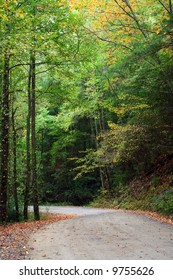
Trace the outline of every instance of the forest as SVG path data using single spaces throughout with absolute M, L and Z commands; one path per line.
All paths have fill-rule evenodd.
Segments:
M 173 216 L 173 4 L 171 0 L 54 0 L 0 0 L 0 171 L 0 222 L 28 220 L 29 206 L 33 205 L 35 220 L 40 220 L 39 205 L 48 204 L 88 205 L 117 208 L 150 210 Z

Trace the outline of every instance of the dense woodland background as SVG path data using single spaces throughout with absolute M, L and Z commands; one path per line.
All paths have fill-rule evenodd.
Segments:
M 39 204 L 48 203 L 70 203 L 76 205 L 84 205 L 88 204 L 96 206 L 121 207 L 128 209 L 146 209 L 172 215 L 173 211 L 173 5 L 171 0 L 116 0 L 84 0 L 72 1 L 44 0 L 1 0 L 0 5 L 0 161 L 0 221 L 28 219 L 28 205 L 34 205 L 35 219 L 39 219 Z

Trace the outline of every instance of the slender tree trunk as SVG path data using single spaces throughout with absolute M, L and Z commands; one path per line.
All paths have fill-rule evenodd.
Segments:
M 96 146 L 96 142 L 95 127 L 95 120 L 94 119 L 90 119 L 90 123 L 91 137 L 90 144 L 90 148 L 95 148 Z
M 34 216 L 36 220 L 39 220 L 40 218 L 39 211 L 38 194 L 37 175 L 37 166 L 36 147 L 36 98 L 35 94 L 36 90 L 36 85 L 35 60 L 35 53 L 33 50 L 31 58 L 31 68 L 32 70 L 31 75 L 32 79 L 31 88 L 31 131 L 32 139 L 31 137 L 32 155 L 32 186 L 33 194 L 34 212 Z
M 102 189 L 106 190 L 109 195 L 110 192 L 110 185 L 109 176 L 108 172 L 107 167 L 100 167 L 100 174 L 102 186 Z
M 31 185 L 31 145 L 30 141 L 31 127 L 31 77 L 32 79 L 31 74 L 32 74 L 31 63 L 29 67 L 28 84 L 28 110 L 27 121 L 27 125 L 26 144 L 26 157 L 27 155 L 26 164 L 26 184 L 25 188 L 24 205 L 24 219 L 27 220 L 28 220 L 28 210 L 29 200 L 29 196 Z
M 99 124 L 100 132 L 101 134 L 105 132 L 105 123 L 104 110 L 105 109 L 101 108 L 99 110 Z
M 173 10 L 172 5 L 172 0 L 169 0 L 169 6 L 170 12 L 172 15 Z
M 19 211 L 18 194 L 18 190 L 17 173 L 17 133 L 15 125 L 15 111 L 12 110 L 12 122 L 13 138 L 13 176 L 14 192 L 14 197 L 15 207 L 16 221 L 19 221 Z
M 8 182 L 8 173 L 9 153 L 9 66 L 10 58 L 8 48 L 5 50 L 4 59 L 4 66 L 3 83 L 2 104 L 2 125 L 1 156 L 1 178 L 0 199 L 0 221 L 2 222 L 6 222 L 7 218 L 7 202 Z
M 110 190 L 110 184 L 108 171 L 106 165 L 105 167 L 101 167 L 99 168 L 100 176 L 101 183 L 102 189 L 107 191 L 109 194 Z M 97 136 L 99 135 L 98 130 L 98 126 L 96 118 L 95 120 L 95 125 L 96 141 L 96 147 L 97 149 L 99 144 L 98 141 Z M 102 126 L 103 124 L 101 122 L 100 118 L 99 120 L 99 124 L 100 130 L 104 128 Z

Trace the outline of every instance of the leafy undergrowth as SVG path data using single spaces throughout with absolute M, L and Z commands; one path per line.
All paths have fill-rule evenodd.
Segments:
M 173 219 L 173 153 L 166 155 L 164 155 L 156 161 L 154 166 L 147 172 L 143 174 L 139 177 L 130 182 L 127 186 L 118 186 L 112 191 L 111 195 L 104 191 L 99 194 L 99 196 L 89 205 L 95 207 L 100 207 L 129 210 L 144 214 L 146 213 L 156 219 L 172 223 Z
M 0 259 L 3 260 L 21 260 L 25 259 L 26 255 L 28 254 L 27 247 L 26 245 L 30 234 L 31 234 L 39 229 L 45 225 L 55 222 L 67 219 L 73 218 L 75 215 L 53 214 L 46 214 L 42 215 L 42 219 L 39 221 L 22 222 L 22 223 L 9 224 L 4 226 L 0 226 Z
M 119 206 L 126 209 L 130 209 L 137 210 L 135 209 L 147 210 L 160 213 L 173 220 L 173 154 L 161 156 L 155 164 L 153 168 L 149 172 L 134 180 L 129 184 L 128 191 L 124 187 L 124 190 L 120 188 L 117 201 Z
M 140 207 L 138 201 L 134 201 L 134 205 L 133 203 L 124 203 L 123 205 L 123 202 L 118 204 L 117 199 L 103 198 L 101 199 L 97 199 L 88 205 L 88 206 L 92 207 L 101 208 L 107 208 L 112 209 L 123 210 L 124 212 L 133 213 L 139 215 L 144 215 L 148 216 L 153 219 L 161 222 L 168 223 L 173 225 L 173 218 L 172 214 L 162 214 L 158 212 L 155 212 L 146 208 L 146 210 L 141 210 L 145 208 L 142 206 Z M 141 206 L 143 202 L 144 201 L 141 201 Z M 138 207 L 137 205 L 138 203 Z

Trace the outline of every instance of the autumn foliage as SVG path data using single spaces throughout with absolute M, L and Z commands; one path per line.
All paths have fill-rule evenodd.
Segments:
M 39 203 L 53 202 L 69 203 L 80 205 L 86 204 L 103 195 L 114 200 L 116 206 L 132 207 L 133 202 L 140 207 L 148 207 L 171 216 L 173 207 L 171 179 L 173 175 L 171 169 L 166 181 L 153 190 L 152 181 L 139 198 L 146 205 L 137 204 L 138 190 L 143 190 L 142 176 L 153 173 L 154 184 L 158 176 L 154 177 L 157 161 L 172 154 L 173 132 L 173 87 L 172 78 L 173 56 L 173 10 L 172 1 L 150 0 L 101 0 L 55 1 L 51 0 L 33 1 L 15 1 L 2 1 L 0 8 L 0 37 L 1 41 L 0 84 L 0 99 L 1 103 L 0 116 L 0 219 L 3 223 L 13 219 L 20 221 L 21 214 L 28 220 L 28 206 L 34 204 L 35 220 L 39 219 Z M 134 195 L 131 183 L 140 182 L 134 190 Z M 148 204 L 144 197 L 149 197 L 152 203 Z

